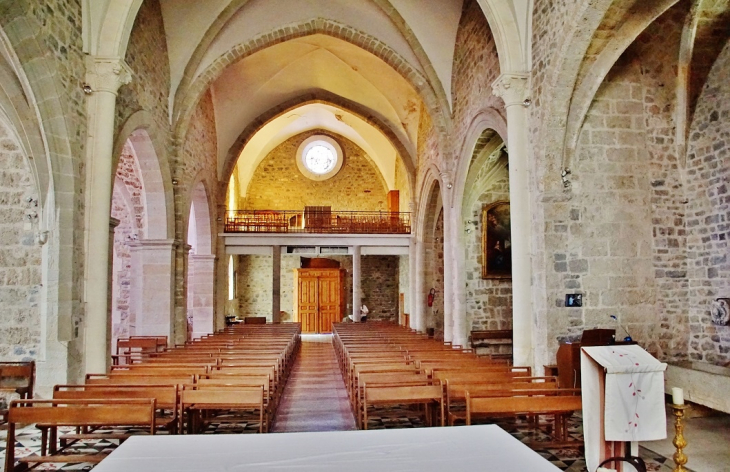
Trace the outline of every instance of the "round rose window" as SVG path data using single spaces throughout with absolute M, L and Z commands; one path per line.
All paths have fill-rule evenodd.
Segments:
M 310 179 L 317 180 L 325 180 L 335 175 L 340 169 L 342 165 L 342 151 L 338 143 L 328 136 L 322 135 L 314 135 L 304 141 L 300 146 L 297 153 L 297 164 L 301 172 Z

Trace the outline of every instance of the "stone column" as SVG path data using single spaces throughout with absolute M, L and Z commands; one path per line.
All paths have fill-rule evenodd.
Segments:
M 272 249 L 272 321 L 276 323 L 280 322 L 281 300 L 281 246 L 273 246 Z
M 196 338 L 214 332 L 214 287 L 215 283 L 214 276 L 216 256 L 212 255 L 201 255 L 189 254 L 188 259 L 189 268 L 188 271 L 188 313 L 192 314 L 193 326 L 192 338 Z
M 172 332 L 172 322 L 174 314 L 174 258 L 175 240 L 141 240 L 129 243 L 131 254 L 132 272 L 130 292 L 130 310 L 133 315 L 134 325 L 130 327 L 130 334 L 146 336 L 167 336 L 171 340 Z
M 417 243 L 415 234 L 412 234 L 409 243 L 409 291 L 408 295 L 409 299 L 408 303 L 409 309 L 409 327 L 415 329 L 417 325 L 416 323 L 417 317 L 417 305 L 420 299 L 416 282 L 417 267 L 416 263 Z
M 460 208 L 452 203 L 449 207 L 449 211 L 445 216 L 445 253 L 444 257 L 445 267 L 445 274 L 450 272 L 451 283 L 447 286 L 450 292 L 448 299 L 453 323 L 452 334 L 452 341 L 454 345 L 466 346 L 468 338 L 468 332 L 466 316 L 466 289 L 464 237 L 464 226 L 462 221 Z
M 352 317 L 354 321 L 360 321 L 360 310 L 362 303 L 361 278 L 361 246 L 352 246 L 352 258 L 353 256 L 352 271 L 353 278 L 352 287 L 353 292 L 352 307 Z
M 426 333 L 426 327 L 425 313 L 426 307 L 426 298 L 427 294 L 425 276 L 425 263 L 426 257 L 425 244 L 420 233 L 416 241 L 415 262 L 416 269 L 415 272 L 415 297 L 413 307 L 416 309 L 414 314 L 416 319 L 414 328 L 421 332 Z
M 107 292 L 107 308 L 108 314 L 106 330 L 106 338 L 108 352 L 106 364 L 104 372 L 105 372 L 109 369 L 111 349 L 116 347 L 112 345 L 112 335 L 113 327 L 111 322 L 113 307 L 113 292 L 110 288 Z M 109 247 L 110 249 L 108 253 L 108 280 L 110 284 L 113 277 L 113 266 L 115 231 L 120 223 L 120 220 L 116 218 L 110 217 L 109 221 L 108 236 Z
M 453 198 L 453 187 L 452 176 L 450 172 L 440 172 L 442 187 L 442 195 L 444 218 L 444 230 L 443 251 L 444 255 L 443 259 L 444 281 L 444 311 L 443 315 L 444 319 L 444 342 L 453 342 L 453 329 L 454 323 L 453 300 L 454 286 L 453 282 L 452 247 L 455 243 L 452 237 L 453 223 L 451 203 Z
M 114 136 L 115 100 L 119 87 L 131 81 L 131 71 L 121 58 L 88 56 L 86 79 L 92 90 L 87 102 L 88 123 L 86 153 L 86 176 L 85 283 L 86 318 L 85 323 L 84 355 L 85 373 L 106 372 L 110 356 L 108 335 L 110 322 L 109 299 L 109 257 L 111 245 L 109 241 L 109 223 L 113 180 L 112 155 Z
M 503 99 L 507 114 L 510 198 L 513 308 L 513 364 L 534 366 L 534 344 L 533 335 L 535 322 L 532 310 L 531 277 L 531 248 L 530 237 L 531 223 L 529 197 L 529 179 L 527 121 L 527 114 L 524 102 L 527 96 L 528 78 L 527 74 L 504 73 L 493 83 L 493 93 Z

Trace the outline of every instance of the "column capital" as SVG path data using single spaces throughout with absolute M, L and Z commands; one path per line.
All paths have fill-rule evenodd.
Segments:
M 122 58 L 116 57 L 92 56 L 86 56 L 86 82 L 91 88 L 93 92 L 101 91 L 111 93 L 116 95 L 120 87 L 131 82 L 133 73 L 130 67 L 126 64 Z
M 506 107 L 517 105 L 524 106 L 529 97 L 529 75 L 526 73 L 503 73 L 493 82 L 492 86 L 493 94 L 503 99 Z

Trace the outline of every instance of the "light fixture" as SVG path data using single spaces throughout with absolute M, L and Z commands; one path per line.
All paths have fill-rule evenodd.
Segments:
M 177 179 L 173 179 L 172 182 L 173 185 L 177 185 L 178 184 L 178 180 Z
M 532 102 L 530 98 L 526 98 L 523 102 L 523 106 L 525 107 L 529 107 L 530 106 Z
M 92 88 L 88 83 L 84 83 L 82 86 L 82 88 L 83 92 L 87 95 L 89 95 L 93 93 L 93 89 Z
M 568 176 L 572 174 L 571 173 L 570 169 L 566 168 L 563 168 L 561 172 L 561 177 L 563 184 L 564 187 L 567 188 L 572 184 L 568 178 Z
M 450 183 L 448 183 L 447 186 L 448 189 L 450 189 L 454 186 Z

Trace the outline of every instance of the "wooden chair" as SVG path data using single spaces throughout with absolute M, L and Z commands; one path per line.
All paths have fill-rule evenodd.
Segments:
M 11 403 L 8 415 L 7 443 L 5 465 L 5 472 L 15 472 L 28 469 L 28 464 L 55 463 L 98 463 L 108 455 L 104 453 L 89 454 L 79 453 L 67 453 L 65 448 L 59 449 L 57 445 L 57 428 L 61 426 L 91 427 L 96 428 L 127 426 L 147 427 L 151 435 L 155 434 L 155 413 L 156 405 L 154 399 L 96 400 L 16 400 Z M 40 455 L 19 458 L 20 465 L 15 466 L 15 432 L 18 424 L 37 424 L 42 432 L 41 448 Z
M 7 389 L 14 389 L 21 397 L 21 399 L 33 399 L 35 375 L 35 361 L 28 362 L 0 362 L 0 388 Z

